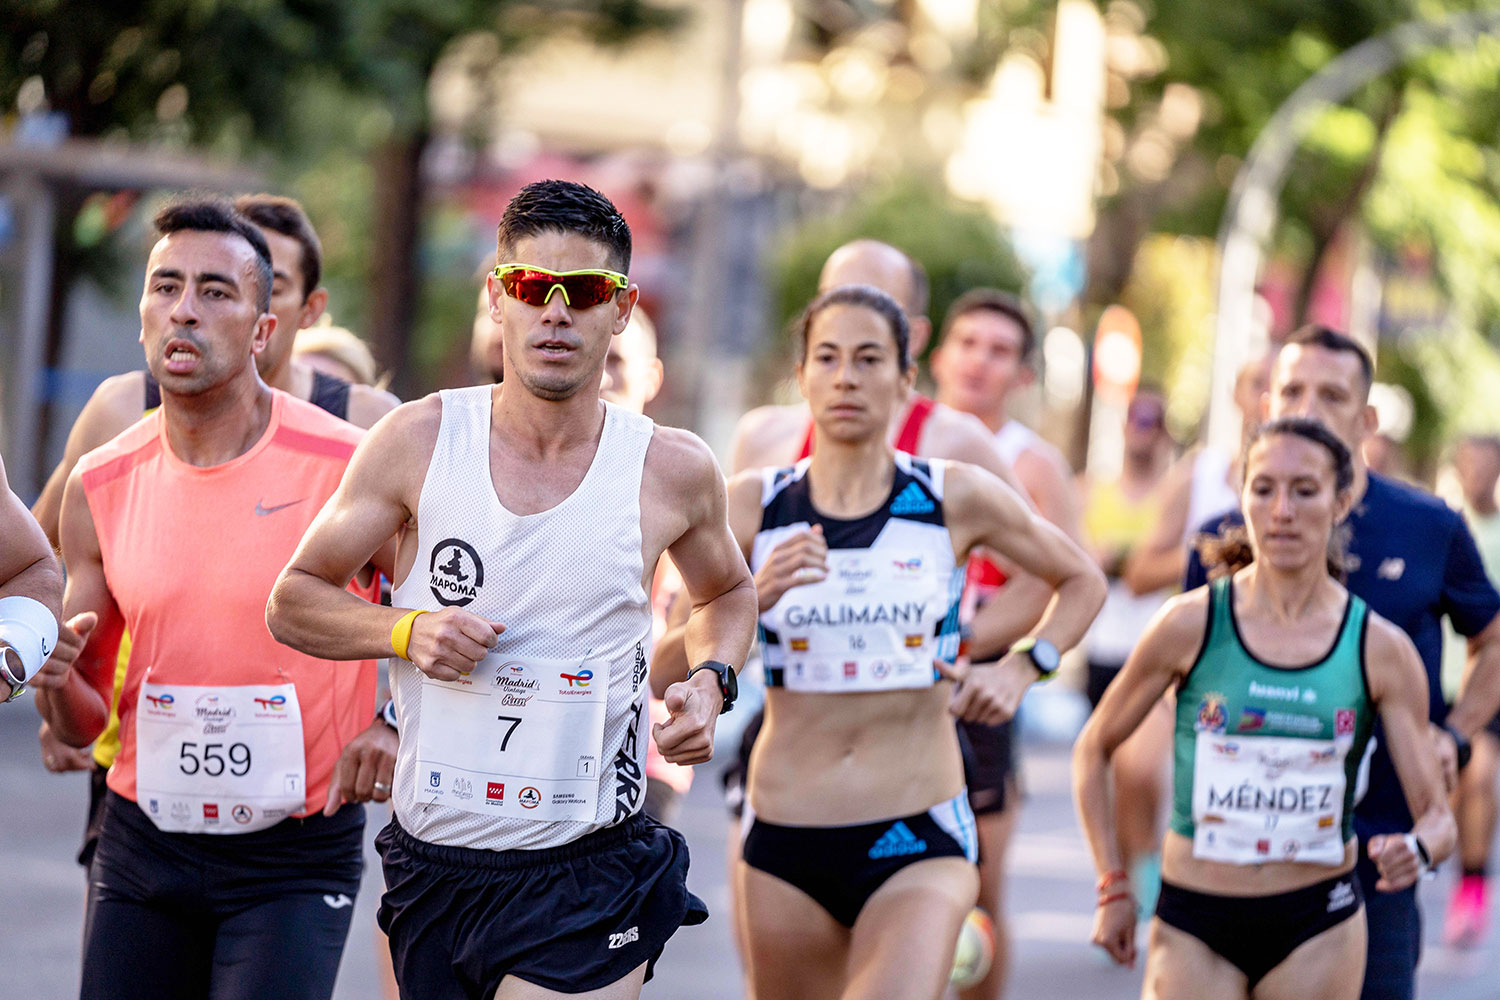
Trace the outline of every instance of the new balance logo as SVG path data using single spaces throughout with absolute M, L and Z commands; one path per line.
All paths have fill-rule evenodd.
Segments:
M 925 853 L 927 849 L 926 841 L 917 837 L 903 821 L 897 821 L 878 839 L 868 852 L 868 857 L 873 860 L 914 855 Z
M 1326 911 L 1331 913 L 1355 903 L 1355 894 L 1351 884 L 1345 881 L 1339 881 L 1329 892 L 1329 897 Z
M 329 894 L 325 894 L 322 898 L 326 905 L 335 910 L 345 908 L 353 905 L 353 901 L 345 894 L 341 893 L 336 896 Z
M 936 508 L 933 502 L 915 482 L 908 484 L 890 505 L 889 512 L 893 515 L 931 514 Z

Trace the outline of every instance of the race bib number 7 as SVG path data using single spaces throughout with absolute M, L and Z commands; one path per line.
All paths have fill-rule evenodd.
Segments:
M 159 829 L 169 832 L 235 834 L 264 829 L 305 808 L 306 790 L 303 727 L 294 684 L 213 687 L 149 683 L 141 685 L 135 719 L 138 805 Z
M 600 661 L 523 658 L 492 653 L 467 676 L 451 683 L 423 678 L 423 725 L 418 732 L 418 800 L 476 813 L 541 821 L 595 821 L 609 681 L 609 665 Z

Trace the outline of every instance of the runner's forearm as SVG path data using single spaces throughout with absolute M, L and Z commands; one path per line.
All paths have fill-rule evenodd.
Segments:
M 70 746 L 80 748 L 89 746 L 107 726 L 109 717 L 109 705 L 76 668 L 71 669 L 64 687 L 56 689 L 33 688 L 38 711 L 60 741 Z
M 332 660 L 380 659 L 393 655 L 391 629 L 410 609 L 387 607 L 371 603 L 320 577 L 288 567 L 272 590 L 266 609 L 266 624 L 277 641 L 309 655 Z
M 1068 577 L 1056 590 L 1055 597 L 1030 635 L 1050 640 L 1060 652 L 1072 648 L 1082 639 L 1104 602 L 1107 587 L 1102 574 L 1090 564 L 1087 572 Z
M 684 629 L 685 665 L 689 667 L 710 660 L 728 663 L 737 670 L 742 669 L 754 635 L 757 616 L 757 599 L 752 581 L 747 573 L 734 587 L 715 598 L 694 608 Z
M 1447 724 L 1459 731 L 1465 738 L 1471 739 L 1485 727 L 1500 711 L 1500 635 L 1492 631 L 1495 627 L 1493 623 L 1478 636 L 1470 640 L 1469 654 L 1459 696 L 1447 718 Z
M 1455 820 L 1445 801 L 1438 799 L 1416 820 L 1411 831 L 1422 843 L 1429 853 L 1434 866 L 1448 858 L 1457 846 L 1457 828 Z
M 979 607 L 970 625 L 970 658 L 975 662 L 987 662 L 1003 656 L 1006 650 L 1038 624 L 1046 610 L 1053 593 L 1052 589 L 1044 580 L 1029 574 L 1019 573 L 1008 579 L 999 594 Z
M 1097 871 L 1101 875 L 1122 868 L 1115 825 L 1108 760 L 1093 733 L 1094 726 L 1086 726 L 1076 745 L 1072 761 L 1072 775 L 1076 810 Z

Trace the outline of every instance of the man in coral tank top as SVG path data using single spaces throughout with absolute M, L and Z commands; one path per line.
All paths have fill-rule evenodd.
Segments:
M 37 693 L 43 715 L 63 742 L 84 747 L 107 722 L 119 636 L 128 627 L 133 643 L 120 699 L 121 749 L 109 776 L 81 974 L 83 998 L 330 997 L 362 870 L 363 809 L 338 806 L 391 777 L 334 770 L 341 753 L 374 719 L 376 671 L 373 659 L 345 663 L 300 654 L 276 643 L 264 624 L 264 604 L 277 574 L 340 479 L 362 431 L 261 381 L 255 363 L 276 325 L 269 307 L 273 269 L 263 234 L 226 202 L 198 199 L 167 207 L 154 220 L 160 239 L 151 252 L 141 304 L 142 344 L 163 396 L 161 408 L 81 459 L 65 487 L 59 534 L 68 575 L 63 628 L 50 687 Z

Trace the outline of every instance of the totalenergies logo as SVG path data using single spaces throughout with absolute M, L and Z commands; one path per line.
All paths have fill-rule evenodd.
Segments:
M 278 712 L 284 711 L 286 703 L 286 699 L 284 695 L 279 694 L 268 698 L 254 698 L 255 703 L 263 709 Z
M 584 688 L 588 687 L 590 682 L 594 676 L 592 671 L 587 669 L 581 669 L 578 673 L 574 674 L 563 672 L 559 674 L 560 679 L 566 680 L 570 689 L 575 687 Z
M 145 697 L 151 704 L 153 708 L 164 710 L 169 710 L 176 700 L 171 693 L 167 692 L 157 696 L 147 694 Z

